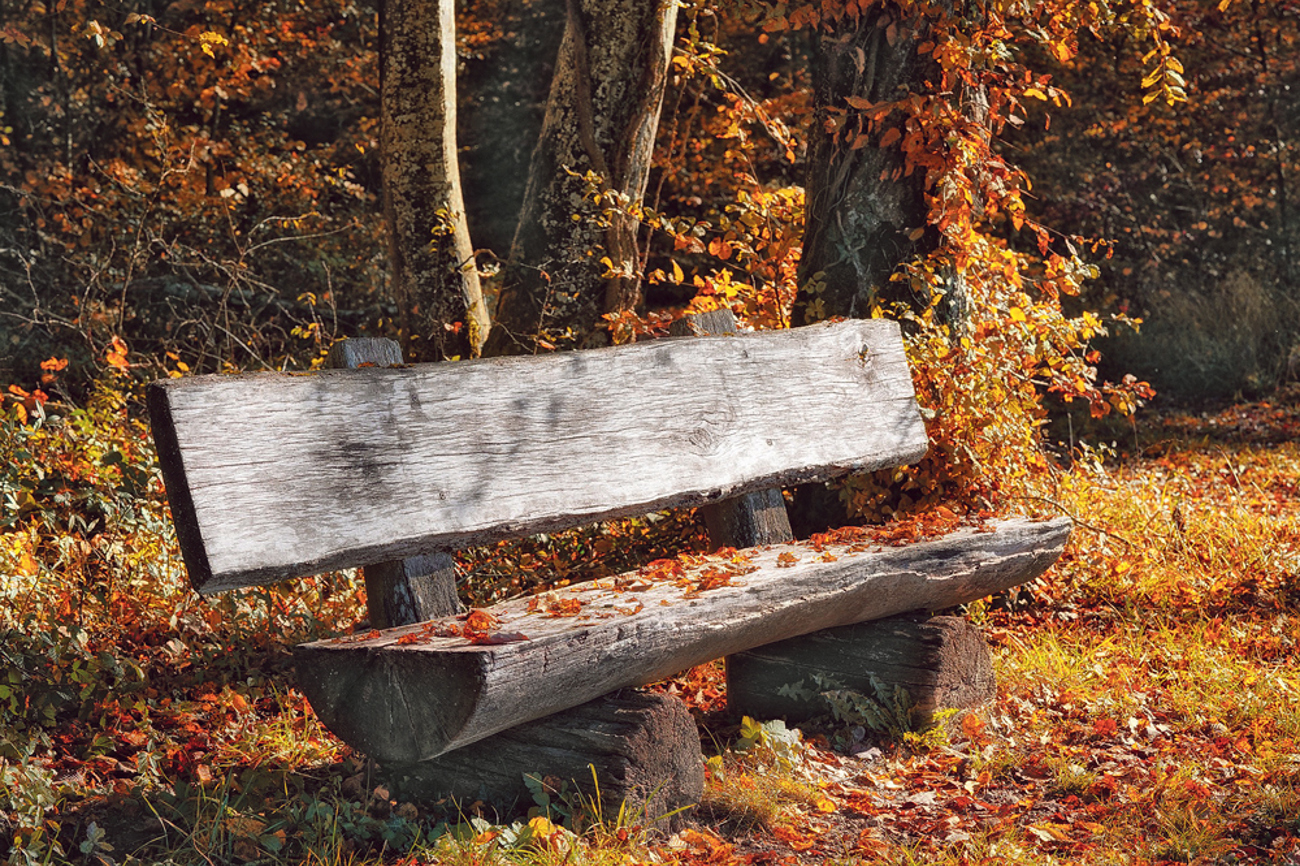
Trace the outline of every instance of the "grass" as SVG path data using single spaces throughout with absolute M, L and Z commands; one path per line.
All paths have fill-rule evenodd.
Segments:
M 721 680 L 716 668 L 680 678 L 677 690 L 709 715 L 719 749 L 697 825 L 670 836 L 649 836 L 637 815 L 555 825 L 543 813 L 489 819 L 450 806 L 393 802 L 366 773 L 364 763 L 321 727 L 288 676 L 292 643 L 349 629 L 363 614 L 351 575 L 338 574 L 204 602 L 187 589 L 143 432 L 111 398 L 92 405 L 70 430 L 5 427 L 0 490 L 9 506 L 0 542 L 0 661 L 0 830 L 0 857 L 9 863 L 524 864 L 543 866 L 638 863 L 1035 864 L 1266 863 L 1300 859 L 1300 676 L 1294 673 L 1300 634 L 1300 447 L 1294 440 L 1300 393 L 1214 415 L 1149 419 L 1139 425 L 1141 454 L 1120 462 L 1085 453 L 1032 506 L 1076 515 L 1080 525 L 1062 562 L 1013 607 L 979 604 L 974 611 L 993 647 L 1000 684 L 997 703 L 954 720 L 940 737 L 879 744 L 879 756 L 866 762 L 835 753 L 812 731 L 796 749 L 737 752 L 727 745 L 764 738 L 719 716 Z M 544 549 L 479 551 L 467 562 L 487 596 L 503 590 L 513 569 L 540 563 L 562 578 L 588 575 L 582 557 L 609 545 L 690 543 L 698 529 L 672 519 L 550 541 Z M 43 479 L 14 467 L 23 460 L 43 467 Z

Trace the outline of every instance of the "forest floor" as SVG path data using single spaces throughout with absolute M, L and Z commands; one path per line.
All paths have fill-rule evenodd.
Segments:
M 501 821 L 389 800 L 367 782 L 363 764 L 322 728 L 290 682 L 291 644 L 356 622 L 361 610 L 344 574 L 203 602 L 188 591 L 163 510 L 144 430 L 112 395 L 46 429 L 7 422 L 1 442 L 10 465 L 0 484 L 19 515 L 0 534 L 4 679 L 0 681 L 0 840 L 0 857 L 12 863 L 615 864 L 1300 863 L 1300 677 L 1294 666 L 1300 634 L 1300 388 L 1263 401 L 1200 414 L 1147 414 L 1114 449 L 1079 449 L 1044 505 L 1075 517 L 1077 530 L 1060 564 L 1016 597 L 966 607 L 991 642 L 999 685 L 993 705 L 953 715 L 939 728 L 888 740 L 827 720 L 795 736 L 728 717 L 720 665 L 703 666 L 661 685 L 693 706 L 713 754 L 705 800 L 687 830 L 648 835 L 637 818 L 584 827 L 537 815 Z M 607 569 L 620 567 L 612 553 L 638 540 L 652 556 L 699 531 L 672 521 L 635 522 L 528 551 L 501 548 L 464 563 L 482 593 L 524 589 L 543 559 L 553 573 L 589 576 L 593 552 Z M 39 466 L 44 490 L 19 480 L 23 464 Z

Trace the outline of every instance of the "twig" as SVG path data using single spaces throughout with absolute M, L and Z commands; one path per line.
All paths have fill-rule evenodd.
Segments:
M 1025 495 L 1014 498 L 1043 502 L 1056 508 L 1071 519 L 1077 525 L 1097 533 L 1120 541 L 1130 548 L 1137 546 L 1132 541 L 1118 534 L 1094 525 L 1080 518 L 1058 501 L 1044 497 Z

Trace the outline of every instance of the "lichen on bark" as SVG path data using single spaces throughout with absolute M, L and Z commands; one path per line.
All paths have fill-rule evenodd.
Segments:
M 380 19 L 382 116 L 381 132 L 385 213 L 389 233 L 391 288 L 402 316 L 401 329 L 407 355 L 422 360 L 438 360 L 475 355 L 488 333 L 489 323 L 465 218 L 456 143 L 455 34 L 452 0 L 419 3 L 414 0 L 383 0 Z
M 935 246 L 935 235 L 929 231 L 914 239 L 913 232 L 927 223 L 923 172 L 905 173 L 903 153 L 896 147 L 881 147 L 874 142 L 855 150 L 840 129 L 849 97 L 864 98 L 874 104 L 900 99 L 924 69 L 916 50 L 919 40 L 917 32 L 889 19 L 891 12 L 879 4 L 855 23 L 848 19 L 833 29 L 819 32 L 815 58 L 814 85 L 817 112 L 810 134 L 806 189 L 807 219 L 793 322 L 796 326 L 832 316 L 867 317 L 875 305 L 906 299 L 890 278 L 900 263 Z M 896 23 L 891 42 L 889 23 Z
M 602 313 L 632 308 L 639 300 L 635 223 L 622 206 L 608 207 L 608 200 L 639 204 L 645 191 L 676 20 L 676 3 L 668 0 L 569 0 L 566 26 L 539 141 L 531 163 L 529 181 L 509 261 L 504 271 L 493 333 L 484 349 L 485 355 L 536 352 L 540 341 L 565 348 L 599 345 L 605 336 L 597 327 Z

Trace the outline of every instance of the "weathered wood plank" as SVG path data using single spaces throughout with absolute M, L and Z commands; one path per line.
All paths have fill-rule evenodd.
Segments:
M 417 801 L 451 797 L 464 807 L 480 799 L 507 817 L 532 805 L 524 774 L 548 778 L 593 800 L 596 795 L 592 767 L 598 780 L 600 801 L 605 818 L 613 818 L 625 804 L 634 820 L 646 826 L 672 813 L 678 813 L 655 827 L 668 830 L 683 819 L 686 809 L 697 804 L 703 795 L 704 765 L 697 727 L 684 703 L 675 697 L 648 692 L 622 691 L 510 729 L 437 758 L 414 764 L 380 766 L 380 773 L 397 799 Z
M 758 718 L 801 721 L 828 711 L 823 699 L 810 700 L 780 691 L 787 685 L 813 689 L 816 676 L 835 684 L 830 688 L 843 688 L 873 695 L 872 678 L 888 687 L 901 686 L 907 690 L 913 702 L 912 722 L 921 728 L 931 722 L 937 710 L 977 706 L 992 700 L 997 692 L 989 647 L 978 629 L 960 617 L 909 614 L 835 628 L 733 654 L 727 658 L 727 697 L 729 710 Z
M 667 340 L 576 353 L 295 375 L 263 374 L 183 378 L 154 383 L 148 392 L 151 415 L 178 536 L 193 585 L 204 593 L 489 541 L 677 505 L 694 505 L 771 486 L 828 477 L 848 470 L 898 465 L 918 459 L 928 446 L 896 322 L 869 320 L 736 336 Z
M 338 736 L 383 763 L 412 763 L 433 757 L 521 723 L 577 705 L 618 688 L 647 683 L 721 656 L 814 631 L 921 609 L 938 609 L 984 597 L 1036 577 L 1057 559 L 1071 530 L 1069 520 L 1042 521 L 1012 520 L 996 524 L 996 531 L 963 530 L 935 540 L 899 547 L 794 544 L 744 552 L 741 563 L 715 557 L 680 575 L 663 566 L 553 592 L 550 596 L 507 602 L 492 608 L 498 644 L 473 643 L 461 637 L 437 636 L 459 624 L 452 620 L 303 645 L 296 650 L 299 682 L 321 721 Z
M 778 487 L 743 493 L 739 496 L 702 506 L 700 510 L 705 522 L 713 548 L 732 547 L 739 549 L 787 542 L 794 539 L 782 492 Z M 706 336 L 733 335 L 737 333 L 736 321 L 731 311 L 726 308 L 685 316 L 672 324 L 670 334 L 674 336 Z
M 454 560 L 444 550 L 368 565 L 363 568 L 369 621 L 373 628 L 388 628 L 456 614 L 461 608 L 456 589 L 456 572 Z M 355 369 L 374 366 L 389 367 L 403 364 L 401 349 L 396 341 L 383 338 L 352 338 L 335 343 L 331 348 L 327 364 L 334 369 Z

